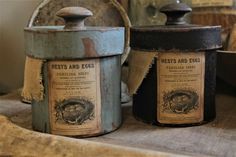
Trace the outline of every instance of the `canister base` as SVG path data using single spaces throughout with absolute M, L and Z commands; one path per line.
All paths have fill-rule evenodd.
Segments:
M 133 113 L 134 118 L 138 121 L 140 121 L 147 124 L 155 126 L 166 127 L 181 127 L 179 128 L 184 127 L 190 127 L 204 125 L 209 123 L 215 120 L 215 118 L 211 119 L 207 121 L 200 122 L 200 123 L 184 124 L 163 124 L 156 121 L 150 122 L 152 121 L 148 121 L 138 117 L 138 116 L 135 115 L 135 113 Z
M 80 139 L 85 138 L 91 138 L 100 136 L 104 135 L 109 134 L 116 131 L 117 130 L 122 126 L 122 123 L 120 124 L 115 128 L 111 129 L 113 130 L 108 131 L 104 131 L 96 134 L 86 135 L 73 135 L 69 136 L 65 135 L 52 134 L 48 132 L 45 132 L 41 130 L 37 129 L 33 126 L 33 130 L 38 132 L 45 133 L 53 135 L 68 137 L 75 138 L 82 138 Z

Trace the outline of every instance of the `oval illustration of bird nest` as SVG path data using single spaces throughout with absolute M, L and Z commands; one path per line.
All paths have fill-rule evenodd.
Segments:
M 173 112 L 171 113 L 182 114 L 187 114 L 192 111 L 195 110 L 197 110 L 199 106 L 199 98 L 198 94 L 194 91 L 188 90 L 177 90 L 169 92 L 165 94 L 164 95 L 164 105 L 163 103 L 164 111 L 162 112 L 168 111 L 166 110 Z
M 89 100 L 83 99 L 68 99 L 70 100 L 65 100 L 61 102 L 57 103 L 56 108 L 55 106 L 56 112 L 56 120 L 58 121 L 62 121 L 68 124 L 73 125 L 83 125 L 86 121 L 95 119 L 94 115 L 94 111 L 95 105 L 91 102 Z

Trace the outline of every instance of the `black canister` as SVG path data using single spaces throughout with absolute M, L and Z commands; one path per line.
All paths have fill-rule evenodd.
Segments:
M 133 107 L 133 111 L 136 118 L 148 123 L 158 125 L 183 126 L 199 125 L 213 120 L 216 116 L 215 105 L 216 70 L 216 65 L 217 55 L 216 50 L 222 47 L 221 40 L 221 26 L 205 26 L 191 25 L 186 23 L 183 18 L 185 14 L 192 11 L 190 7 L 183 3 L 176 4 L 170 4 L 163 7 L 160 11 L 166 14 L 167 18 L 166 26 L 140 27 L 133 27 L 131 30 L 131 46 L 134 53 L 143 53 L 147 55 L 154 54 L 154 61 L 134 96 Z

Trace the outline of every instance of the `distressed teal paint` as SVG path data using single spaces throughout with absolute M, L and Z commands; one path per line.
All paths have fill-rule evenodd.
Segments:
M 117 56 L 113 57 L 109 57 L 102 59 L 101 60 L 101 81 L 102 111 L 102 127 L 105 133 L 112 131 L 116 129 L 120 126 L 121 122 L 121 81 L 120 83 L 121 77 L 121 67 L 118 65 L 121 65 L 121 61 L 120 56 Z
M 48 78 L 47 67 L 47 63 L 44 63 L 43 68 L 43 73 L 44 87 L 46 87 L 44 93 L 44 100 L 39 102 L 38 102 L 34 100 L 32 102 L 32 121 L 33 129 L 37 131 L 40 131 L 46 133 L 50 133 L 50 123 L 49 110 L 48 103 L 49 99 L 48 90 Z
M 100 79 L 101 101 L 101 131 L 97 134 L 90 134 L 82 135 L 74 133 L 74 136 L 85 137 L 101 135 L 116 130 L 121 124 L 121 56 L 124 50 L 125 40 L 125 32 L 124 28 L 116 27 L 118 28 L 100 27 L 86 27 L 80 30 L 69 30 L 59 26 L 58 27 L 52 26 L 54 27 L 41 27 L 25 28 L 25 49 L 27 56 L 34 58 L 45 60 L 43 67 L 43 84 L 45 88 L 44 95 L 44 100 L 39 102 L 33 100 L 32 106 L 33 120 L 33 127 L 35 130 L 47 133 L 51 133 L 49 103 L 50 95 L 49 96 L 48 67 L 48 61 L 78 61 L 86 59 L 92 59 L 99 58 L 100 62 Z
M 120 78 L 121 80 L 121 69 L 120 65 L 121 61 L 121 56 L 113 56 L 111 57 L 107 57 L 100 60 L 101 76 L 100 84 L 101 94 L 101 128 L 100 133 L 96 135 L 101 135 L 115 130 L 119 128 L 121 124 L 121 87 Z M 49 91 L 48 78 L 47 63 L 44 63 L 44 75 L 45 97 L 43 101 L 39 102 L 33 101 L 32 103 L 33 125 L 33 129 L 42 132 L 47 133 L 51 133 L 50 117 L 49 106 L 49 94 L 48 96 Z M 91 136 L 95 136 L 95 135 L 91 135 L 83 135 L 83 137 Z M 74 136 L 79 136 L 78 134 Z
M 35 58 L 42 59 L 54 59 L 58 58 L 69 59 L 81 59 L 88 58 L 103 57 L 117 55 L 121 55 L 124 50 L 125 37 L 125 32 L 124 28 L 119 27 L 115 28 L 94 28 L 89 27 L 83 30 L 63 30 L 62 27 L 34 27 L 30 28 L 25 28 L 25 41 L 26 39 L 25 48 L 26 54 Z M 89 46 L 86 46 L 84 41 L 89 41 Z M 87 54 L 89 50 L 92 54 Z

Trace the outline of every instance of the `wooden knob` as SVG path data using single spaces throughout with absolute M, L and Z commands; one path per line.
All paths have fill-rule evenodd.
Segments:
M 63 18 L 65 22 L 65 26 L 64 29 L 82 29 L 86 26 L 84 26 L 84 22 L 86 18 L 91 16 L 94 14 L 91 11 L 85 8 L 79 7 L 67 7 L 60 10 L 56 13 L 57 16 Z
M 186 24 L 186 21 L 184 19 L 185 14 L 186 14 L 192 11 L 192 10 L 187 4 L 183 3 L 172 3 L 174 4 L 170 4 L 165 6 L 160 9 L 160 12 L 164 13 L 165 15 L 166 13 L 167 19 L 166 25 L 182 25 Z

